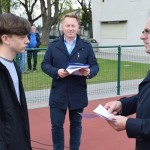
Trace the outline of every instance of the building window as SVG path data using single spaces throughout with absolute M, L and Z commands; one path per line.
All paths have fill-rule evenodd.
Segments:
M 109 21 L 101 22 L 101 38 L 106 39 L 126 39 L 127 37 L 127 22 L 126 20 L 124 21 Z

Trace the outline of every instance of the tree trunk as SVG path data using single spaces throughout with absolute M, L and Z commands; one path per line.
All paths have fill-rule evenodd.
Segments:
M 10 0 L 7 0 L 7 4 L 6 9 L 7 9 L 7 13 L 10 13 Z
M 42 40 L 41 38 L 42 45 L 47 46 L 49 42 L 49 35 L 47 31 L 50 30 L 48 28 L 50 27 L 47 27 L 43 26 L 42 31 Z
M 92 24 L 90 24 L 89 27 L 89 32 L 90 38 L 93 38 L 93 31 Z
M 42 19 L 44 19 L 43 23 L 44 22 L 42 29 L 42 40 L 41 38 L 42 45 L 47 46 L 49 42 L 49 19 L 46 17 Z
M 59 9 L 59 0 L 55 0 L 54 7 L 55 7 L 55 11 L 53 17 L 52 14 L 52 8 L 53 4 L 52 6 L 51 1 L 47 0 L 47 11 L 43 11 L 46 9 L 45 1 L 44 0 L 40 0 L 41 2 L 41 11 L 43 12 L 42 19 L 43 24 L 42 31 L 42 37 L 41 42 L 42 40 L 42 45 L 48 45 L 49 41 L 49 35 L 52 25 L 56 25 L 55 24 L 57 21 Z

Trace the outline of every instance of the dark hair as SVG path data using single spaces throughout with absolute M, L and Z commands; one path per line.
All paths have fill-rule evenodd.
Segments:
M 30 31 L 31 27 L 30 22 L 24 18 L 10 13 L 6 13 L 4 14 L 0 14 L 0 43 L 1 41 L 1 37 L 3 34 L 10 35 L 28 35 Z

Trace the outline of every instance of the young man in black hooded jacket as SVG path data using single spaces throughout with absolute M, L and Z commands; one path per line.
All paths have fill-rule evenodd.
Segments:
M 30 23 L 25 19 L 21 17 L 17 16 L 13 14 L 0 14 L 0 150 L 31 150 L 30 136 L 29 125 L 29 121 L 26 100 L 25 95 L 23 87 L 21 80 L 21 71 L 19 67 L 15 62 L 13 59 L 14 59 L 17 53 L 25 52 L 24 51 L 26 47 L 26 46 L 29 42 L 27 35 L 29 34 L 30 30 Z

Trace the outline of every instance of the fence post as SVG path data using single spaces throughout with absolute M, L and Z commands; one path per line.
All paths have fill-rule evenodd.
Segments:
M 21 66 L 21 58 L 22 60 L 21 56 L 22 57 L 21 53 L 17 53 L 15 59 L 16 63 L 20 66 Z
M 120 95 L 120 78 L 121 64 L 121 46 L 119 44 L 118 49 L 118 67 L 117 72 L 118 70 L 117 75 L 117 95 Z

